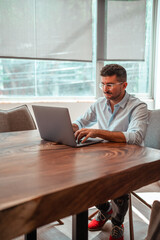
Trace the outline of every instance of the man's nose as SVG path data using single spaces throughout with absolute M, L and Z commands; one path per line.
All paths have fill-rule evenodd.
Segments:
M 104 86 L 104 90 L 108 90 L 109 87 L 105 84 Z

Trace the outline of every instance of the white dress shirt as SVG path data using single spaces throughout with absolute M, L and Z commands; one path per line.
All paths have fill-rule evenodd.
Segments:
M 79 129 L 89 127 L 98 122 L 98 128 L 101 129 L 111 131 L 119 131 L 123 133 L 126 139 L 126 143 L 132 144 L 143 145 L 143 142 L 145 135 L 148 122 L 148 112 L 146 103 L 145 103 L 134 97 L 126 92 L 124 97 L 118 104 L 114 105 L 114 110 L 112 114 L 112 112 L 109 100 L 104 97 L 99 98 L 94 104 L 92 104 L 86 113 L 75 121 L 73 122 L 78 125 Z

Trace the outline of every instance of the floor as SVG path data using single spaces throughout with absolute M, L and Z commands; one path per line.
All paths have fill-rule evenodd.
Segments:
M 58 222 L 54 222 L 50 224 L 40 228 L 38 228 L 38 240 L 71 240 L 72 232 L 72 217 L 68 217 L 61 220 L 65 223 L 63 225 L 59 225 Z M 133 211 L 134 227 L 134 234 L 135 240 L 144 240 L 147 234 L 147 232 L 149 221 L 151 210 L 147 207 L 145 206 L 132 196 Z M 111 228 L 111 223 L 109 220 L 104 226 L 102 230 L 100 231 L 89 232 L 89 240 L 107 240 L 109 239 L 109 235 Z M 148 185 L 150 186 L 147 186 L 147 191 L 153 193 L 149 195 L 152 196 L 160 198 L 159 193 L 160 195 L 160 187 L 158 186 Z M 127 213 L 125 218 L 124 227 L 125 231 L 124 232 L 124 239 L 126 240 L 130 240 L 129 229 L 128 213 Z M 146 192 L 142 192 L 146 190 L 146 189 L 142 189 L 140 194 L 146 197 Z M 21 236 L 13 240 L 23 240 L 25 236 Z M 93 208 L 89 210 L 89 215 L 97 209 Z M 153 200 L 149 198 L 148 200 L 150 201 Z M 154 196 L 155 193 L 159 195 Z

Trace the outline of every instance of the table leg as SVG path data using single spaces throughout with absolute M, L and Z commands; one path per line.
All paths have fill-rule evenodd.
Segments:
M 129 195 L 129 220 L 130 234 L 130 240 L 134 240 L 134 235 L 133 222 L 132 209 L 132 205 L 131 192 Z
M 79 214 L 75 215 L 72 216 L 72 240 L 88 240 L 88 210 Z
M 31 232 L 26 234 L 25 235 L 25 240 L 37 240 L 37 230 L 36 229 Z

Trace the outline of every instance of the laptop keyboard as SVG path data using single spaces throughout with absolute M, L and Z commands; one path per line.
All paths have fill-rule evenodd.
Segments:
M 93 138 L 94 139 L 91 138 L 89 139 L 87 139 L 83 144 L 82 141 L 84 139 L 81 139 L 78 143 L 78 140 L 76 140 L 76 144 L 79 145 L 87 145 L 91 143 L 94 143 L 101 140 L 96 140 Z

